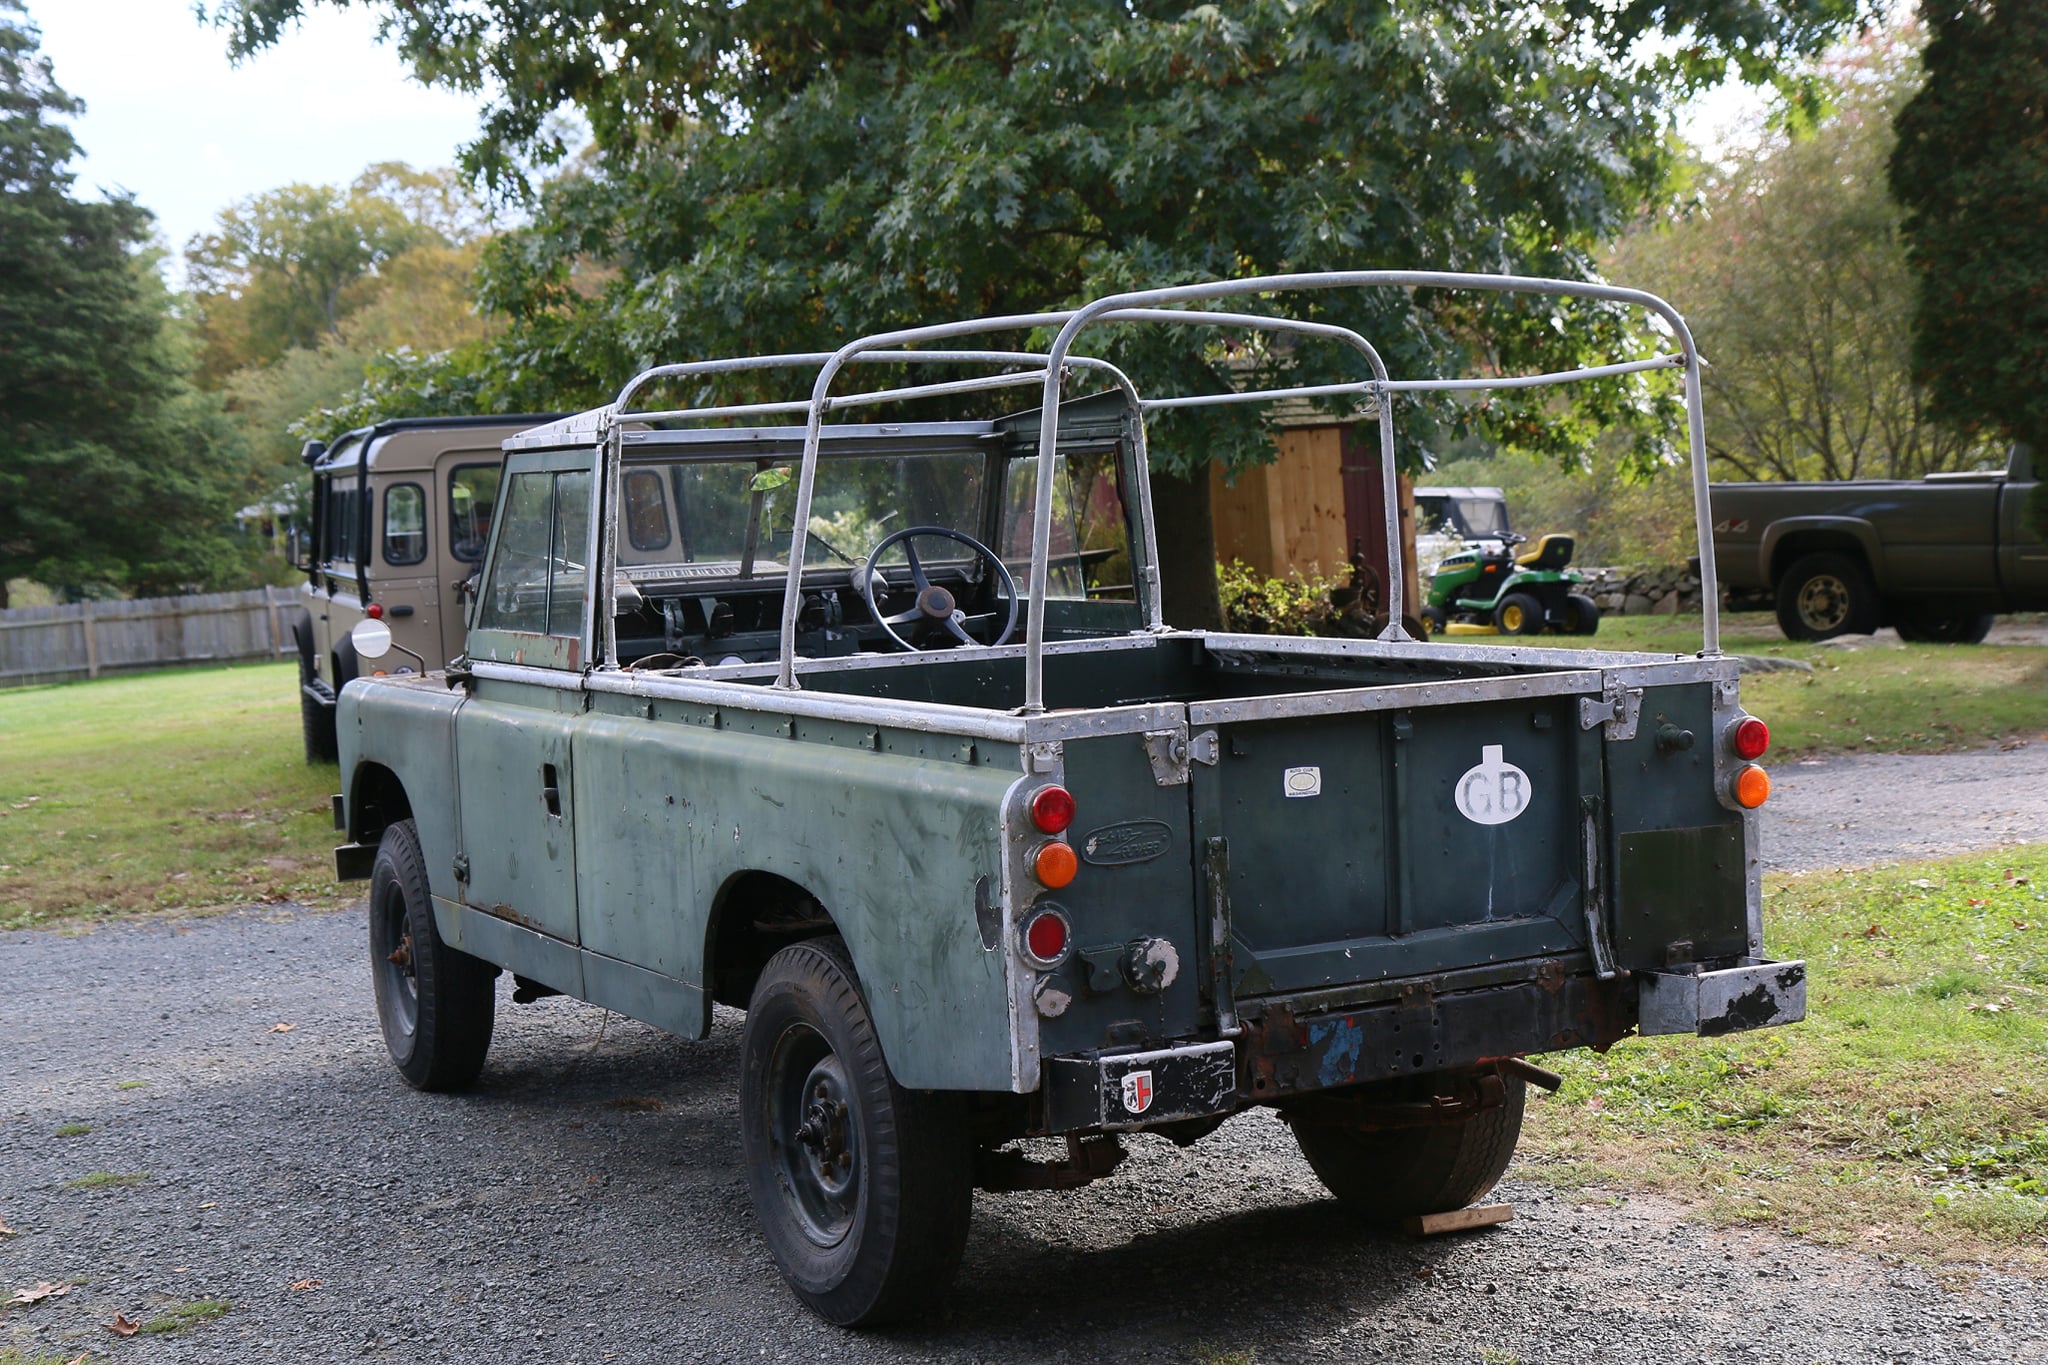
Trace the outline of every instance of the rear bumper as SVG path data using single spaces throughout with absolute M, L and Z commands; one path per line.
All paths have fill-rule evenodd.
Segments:
M 1641 976 L 1639 992 L 1639 1027 L 1643 1035 L 1692 1034 L 1707 1037 L 1796 1022 L 1806 1017 L 1806 970 L 1804 961 L 1773 962 L 1759 959 L 1730 969 L 1689 973 L 1646 973 Z

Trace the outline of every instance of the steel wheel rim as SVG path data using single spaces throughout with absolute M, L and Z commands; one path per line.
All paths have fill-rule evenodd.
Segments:
M 1798 609 L 1801 620 L 1809 627 L 1818 630 L 1830 630 L 1839 627 L 1847 619 L 1849 595 L 1845 584 L 1834 575 L 1816 575 L 1801 586 L 1798 598 Z
M 395 881 L 383 884 L 377 891 L 377 902 L 372 918 L 374 963 L 382 989 L 378 992 L 380 1009 L 388 1028 L 403 1038 L 415 1035 L 419 1011 L 417 973 L 402 890 Z
M 860 1197 L 861 1154 L 859 1149 L 855 1093 L 843 1066 L 824 1038 L 806 1023 L 793 1023 L 777 1041 L 769 1070 L 767 1126 L 776 1183 L 797 1227 L 812 1244 L 828 1249 L 842 1243 L 853 1230 Z

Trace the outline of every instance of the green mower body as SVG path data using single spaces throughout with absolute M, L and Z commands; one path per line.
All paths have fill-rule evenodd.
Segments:
M 1551 632 L 1589 636 L 1597 631 L 1600 610 L 1590 597 L 1579 590 L 1584 577 L 1568 568 L 1576 547 L 1572 535 L 1547 534 L 1532 542 L 1508 532 L 1498 550 L 1488 545 L 1451 555 L 1438 563 L 1422 613 L 1431 633 L 1529 635 Z

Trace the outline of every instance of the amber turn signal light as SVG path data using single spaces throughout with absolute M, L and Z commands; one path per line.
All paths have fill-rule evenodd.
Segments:
M 1765 803 L 1770 793 L 1770 781 L 1764 769 L 1754 764 L 1750 764 L 1741 769 L 1734 780 L 1733 793 L 1737 804 L 1746 809 L 1755 809 Z
M 1065 887 L 1073 881 L 1078 871 L 1078 859 L 1073 849 L 1067 844 L 1054 841 L 1042 845 L 1033 857 L 1033 869 L 1038 880 L 1047 887 L 1057 889 Z

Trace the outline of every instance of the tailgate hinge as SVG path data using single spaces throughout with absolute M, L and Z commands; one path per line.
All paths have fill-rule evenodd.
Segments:
M 1156 783 L 1162 787 L 1184 785 L 1190 780 L 1190 761 L 1213 767 L 1220 759 L 1220 743 L 1215 730 L 1204 731 L 1190 738 L 1181 730 L 1144 731 L 1143 741 Z
M 1605 680 L 1603 695 L 1599 698 L 1587 697 L 1580 699 L 1581 728 L 1586 731 L 1604 723 L 1606 740 L 1631 741 L 1636 735 L 1643 688 L 1627 688 L 1619 680 Z

